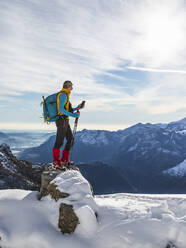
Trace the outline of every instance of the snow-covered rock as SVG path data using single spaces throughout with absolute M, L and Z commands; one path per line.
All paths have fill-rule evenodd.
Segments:
M 92 190 L 90 184 L 82 175 L 79 171 L 75 170 L 65 170 L 67 171 L 53 173 L 49 170 L 47 176 L 51 175 L 52 179 L 47 187 L 48 193 L 44 194 L 47 196 L 42 197 L 41 200 L 52 202 L 53 205 L 56 205 L 56 210 L 59 214 L 58 220 L 55 221 L 58 223 L 58 227 L 62 233 L 71 233 L 75 231 L 78 226 L 77 233 L 83 233 L 86 235 L 91 235 L 96 230 L 97 216 L 97 211 L 98 209 L 94 199 Z M 53 180 L 54 174 L 56 176 Z M 87 228 L 87 222 L 88 224 L 89 228 Z M 44 190 L 42 188 L 41 192 Z

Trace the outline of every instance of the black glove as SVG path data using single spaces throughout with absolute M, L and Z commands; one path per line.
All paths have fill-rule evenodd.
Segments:
M 81 101 L 83 102 L 76 107 L 80 109 L 83 108 L 84 108 L 85 104 L 85 101 Z

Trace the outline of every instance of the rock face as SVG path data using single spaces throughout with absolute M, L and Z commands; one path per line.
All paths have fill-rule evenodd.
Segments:
M 38 190 L 40 187 L 40 180 L 41 174 L 44 169 L 41 165 L 34 165 L 31 163 L 27 161 L 23 160 L 18 160 L 12 153 L 9 146 L 4 143 L 0 145 L 0 189 L 6 189 L 17 188 L 31 190 Z
M 68 197 L 69 195 L 68 193 L 60 192 L 62 191 L 58 190 L 56 185 L 52 183 L 50 184 L 49 184 L 48 188 L 48 192 L 55 201 L 57 201 L 62 198 Z
M 97 206 L 93 197 L 93 192 L 92 188 L 90 184 L 82 175 L 79 171 L 70 169 L 62 172 L 60 171 L 47 171 L 43 172 L 42 177 L 42 182 L 40 191 L 41 195 L 40 200 L 46 200 L 52 201 L 53 204 L 56 204 L 56 208 L 55 206 L 54 209 L 58 209 L 59 213 L 59 218 L 55 221 L 58 223 L 58 227 L 62 233 L 71 233 L 76 231 L 77 227 L 80 233 L 83 227 L 80 219 L 84 222 L 82 215 L 83 216 L 84 209 L 90 211 L 90 215 L 87 214 L 84 216 L 91 216 L 91 224 L 93 217 L 93 222 L 96 226 L 97 220 Z
M 60 204 L 59 213 L 59 217 L 58 226 L 60 229 L 62 233 L 72 233 L 74 232 L 76 227 L 79 223 L 79 220 L 73 209 L 73 207 L 74 206 L 70 205 L 64 203 L 62 203 Z
M 41 176 L 41 181 L 40 196 L 41 197 L 48 195 L 52 191 L 51 187 L 49 190 L 48 187 L 50 183 L 59 173 L 60 172 L 53 170 L 55 171 L 44 171 Z

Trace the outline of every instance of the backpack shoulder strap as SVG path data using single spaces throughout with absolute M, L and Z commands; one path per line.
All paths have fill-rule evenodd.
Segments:
M 59 111 L 59 105 L 61 93 L 62 95 L 63 93 L 67 95 L 64 91 L 61 91 L 57 93 L 57 113 L 60 114 Z M 68 95 L 67 97 L 67 101 L 66 99 L 65 106 L 68 99 Z

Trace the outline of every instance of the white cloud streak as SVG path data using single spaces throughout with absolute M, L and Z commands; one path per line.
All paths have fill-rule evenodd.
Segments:
M 20 123 L 22 122 L 17 123 L 11 122 L 13 123 L 0 123 L 0 129 L 3 130 L 42 130 L 56 131 L 56 126 L 53 124 L 47 125 L 43 123 L 44 124 L 38 124 Z M 124 129 L 130 126 L 131 124 L 126 125 L 118 124 L 96 124 L 81 124 L 81 122 L 78 126 L 78 130 L 76 131 L 80 131 L 84 129 L 96 129 L 100 130 L 101 129 L 103 130 L 116 131 L 119 129 L 123 130 Z M 70 126 L 73 126 L 73 122 L 72 125 Z
M 138 67 L 134 67 L 130 66 L 132 67 L 128 66 L 130 67 L 126 67 L 127 69 L 136 70 L 143 71 L 156 72 L 171 73 L 175 73 L 186 74 L 186 70 L 176 70 L 162 69 L 150 68 Z

